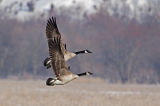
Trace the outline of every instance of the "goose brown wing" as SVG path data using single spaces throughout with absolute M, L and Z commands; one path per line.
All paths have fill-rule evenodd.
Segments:
M 71 73 L 68 68 L 64 59 L 64 56 L 61 49 L 60 44 L 60 38 L 54 37 L 56 38 L 50 39 L 48 39 L 49 53 L 50 56 L 52 60 L 52 66 L 55 73 L 56 77 L 64 75 Z
M 52 18 L 54 17 L 50 18 L 49 18 L 47 22 L 46 29 L 46 33 L 47 39 L 54 39 L 56 36 L 56 38 L 60 38 L 60 46 L 62 50 L 63 55 L 65 51 L 66 53 L 66 50 L 63 44 L 61 37 L 61 35 L 58 29 L 56 22 L 56 18 Z

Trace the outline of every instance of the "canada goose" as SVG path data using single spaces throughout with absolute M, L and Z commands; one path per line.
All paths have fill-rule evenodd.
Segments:
M 46 85 L 50 86 L 59 85 L 63 85 L 81 76 L 88 75 L 92 75 L 92 73 L 91 72 L 87 72 L 79 74 L 74 74 L 71 72 L 70 71 L 70 67 L 67 66 L 63 52 L 61 46 L 61 36 L 51 38 L 53 37 L 50 37 L 54 34 L 52 33 L 48 33 L 46 34 L 48 39 L 49 53 L 51 59 L 52 67 L 56 76 L 55 80 L 54 78 L 48 78 L 46 82 Z
M 92 52 L 88 50 L 84 50 L 76 52 L 71 52 L 67 51 L 66 46 L 67 45 L 62 43 L 61 35 L 58 29 L 56 22 L 56 18 L 52 18 L 54 17 L 50 18 L 49 19 L 47 23 L 46 30 L 46 34 L 51 35 L 53 35 L 48 37 L 50 38 L 55 37 L 59 37 L 60 39 L 60 45 L 63 55 L 64 53 L 64 57 L 65 61 L 67 61 L 72 58 L 80 54 L 83 54 L 92 53 Z M 44 61 L 44 66 L 48 68 L 47 69 L 51 67 L 51 58 L 47 57 Z

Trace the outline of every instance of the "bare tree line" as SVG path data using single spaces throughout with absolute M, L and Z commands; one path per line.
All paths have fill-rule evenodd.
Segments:
M 150 23 L 149 25 L 145 25 L 139 24 L 133 21 L 128 23 L 122 22 L 121 19 L 115 17 L 111 17 L 107 15 L 102 12 L 92 17 L 86 17 L 87 21 L 83 23 L 79 21 L 74 22 L 70 22 L 70 20 L 64 16 L 57 16 L 58 21 L 57 21 L 59 29 L 62 35 L 64 40 L 67 44 L 67 49 L 74 51 L 83 49 L 87 48 L 93 51 L 93 54 L 86 56 L 79 56 L 68 62 L 68 64 L 71 64 L 71 68 L 72 72 L 76 73 L 86 71 L 92 71 L 95 76 L 106 78 L 109 82 L 116 83 L 114 82 L 131 83 L 160 83 L 160 49 L 159 44 L 160 36 L 159 38 L 160 32 L 158 31 L 159 25 L 155 23 Z M 33 78 L 38 78 L 48 76 L 49 71 L 47 72 L 43 65 L 43 60 L 48 55 L 48 51 L 47 42 L 45 36 L 45 26 L 46 21 L 42 19 L 34 20 L 29 21 L 24 23 L 19 22 L 16 20 L 4 20 L 0 20 L 0 78 L 7 78 L 11 76 L 15 76 L 18 78 L 22 78 L 26 77 Z

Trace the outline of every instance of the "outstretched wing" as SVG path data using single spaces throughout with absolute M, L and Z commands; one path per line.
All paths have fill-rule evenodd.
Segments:
M 61 35 L 58 29 L 56 22 L 56 18 L 52 18 L 54 17 L 50 18 L 49 18 L 47 22 L 46 31 L 47 40 L 48 39 L 54 39 L 56 36 L 56 38 L 60 38 L 60 46 L 62 50 L 63 55 L 65 51 L 66 53 L 66 50 L 62 42 Z
M 60 46 L 60 38 L 58 37 L 54 37 L 53 39 L 49 39 L 48 42 L 49 50 L 49 54 L 52 60 L 52 66 L 55 73 L 56 77 L 64 75 L 69 74 L 71 73 L 68 68 L 64 59 L 64 54 L 63 56 L 62 50 Z

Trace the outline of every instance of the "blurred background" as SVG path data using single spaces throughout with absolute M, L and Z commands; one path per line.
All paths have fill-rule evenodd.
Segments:
M 57 25 L 64 41 L 67 45 L 67 49 L 74 52 L 80 50 L 87 49 L 93 52 L 92 54 L 84 55 L 80 55 L 69 61 L 68 63 L 71 67 L 71 71 L 74 73 L 79 73 L 87 71 L 93 72 L 95 77 L 99 77 L 105 79 L 110 83 L 142 83 L 153 84 L 160 83 L 160 6 L 160 0 L 62 0 L 64 1 L 58 0 L 0 0 L 0 78 L 3 79 L 9 78 L 14 79 L 42 79 L 53 75 L 52 69 L 48 70 L 43 66 L 43 61 L 48 55 L 48 49 L 45 30 L 47 19 L 52 16 L 57 18 Z

